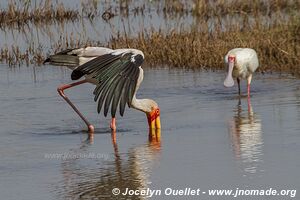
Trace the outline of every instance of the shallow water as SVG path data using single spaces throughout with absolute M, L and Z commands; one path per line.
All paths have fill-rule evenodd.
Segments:
M 251 105 L 248 109 L 247 98 L 238 99 L 237 88 L 224 89 L 223 84 L 224 72 L 185 71 L 173 69 L 145 69 L 145 78 L 138 94 L 139 98 L 150 97 L 157 101 L 160 106 L 162 124 L 161 141 L 149 141 L 146 118 L 144 114 L 134 110 L 126 109 L 124 118 L 117 117 L 117 143 L 112 142 L 109 127 L 109 120 L 96 113 L 96 105 L 93 101 L 92 91 L 94 86 L 86 84 L 67 91 L 69 96 L 96 126 L 96 132 L 93 139 L 89 139 L 83 123 L 57 94 L 56 87 L 60 84 L 69 82 L 70 71 L 53 66 L 9 68 L 4 65 L 0 65 L 0 186 L 0 199 L 125 199 L 125 196 L 113 196 L 110 191 L 117 186 L 123 193 L 126 187 L 130 189 L 147 188 L 164 190 L 169 187 L 179 189 L 188 187 L 206 192 L 210 189 L 287 189 L 291 190 L 300 189 L 299 160 L 300 146 L 300 81 L 292 77 L 280 75 L 255 75 L 252 86 Z M 234 197 L 214 197 L 202 194 L 196 197 L 190 196 L 177 197 L 179 199 L 230 199 Z M 252 199 L 290 199 L 290 197 L 270 196 L 268 197 L 252 197 Z M 151 199 L 174 199 L 174 196 L 160 195 Z M 128 199 L 147 199 L 141 196 L 127 196 Z M 48 157 L 52 154 L 60 154 L 60 158 Z M 246 92 L 244 81 L 242 88 Z M 246 199 L 242 196 L 234 199 Z

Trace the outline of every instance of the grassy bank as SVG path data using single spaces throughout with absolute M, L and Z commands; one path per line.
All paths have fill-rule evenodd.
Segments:
M 221 69 L 225 66 L 223 58 L 227 51 L 233 48 L 240 47 L 246 47 L 253 48 L 258 52 L 261 67 L 259 71 L 267 71 L 286 72 L 299 75 L 300 71 L 300 23 L 296 20 L 291 23 L 266 29 L 252 28 L 247 30 L 241 31 L 237 29 L 225 32 L 219 31 L 215 31 L 211 33 L 203 32 L 195 30 L 189 31 L 162 33 L 163 32 L 140 33 L 138 37 L 133 38 L 125 36 L 114 37 L 108 44 L 99 44 L 95 41 L 83 42 L 70 38 L 63 42 L 61 41 L 53 45 L 52 49 L 56 49 L 53 53 L 66 48 L 72 48 L 86 46 L 106 46 L 112 48 L 136 48 L 142 50 L 145 54 L 147 63 L 153 66 L 165 64 L 173 67 L 192 68 L 215 69 Z M 0 53 L 0 60 L 5 61 L 9 64 L 15 64 L 21 62 L 40 64 L 46 56 L 41 49 L 28 49 L 22 53 L 17 46 L 11 49 L 2 49 Z
M 63 3 L 53 4 L 51 0 L 42 1 L 38 4 L 35 2 L 31 2 L 30 0 L 26 1 L 21 1 L 10 0 L 7 5 L 7 9 L 0 10 L 0 27 L 11 26 L 17 25 L 18 26 L 26 25 L 28 22 L 39 23 L 52 21 L 75 20 L 80 16 L 78 11 L 66 8 Z
M 166 0 L 162 7 L 157 7 L 157 12 L 189 12 L 197 16 L 197 23 L 192 25 L 189 30 L 173 31 L 163 31 L 155 30 L 148 32 L 142 31 L 138 33 L 138 36 L 133 37 L 128 34 L 115 33 L 107 44 L 100 44 L 96 41 L 91 41 L 87 38 L 80 41 L 74 32 L 56 39 L 48 49 L 36 48 L 32 44 L 28 44 L 28 48 L 20 48 L 15 44 L 10 47 L 2 47 L 0 51 L 0 62 L 5 62 L 9 65 L 27 64 L 41 64 L 44 58 L 50 53 L 54 53 L 66 48 L 73 48 L 87 46 L 106 46 L 112 48 L 136 48 L 142 50 L 145 54 L 147 63 L 152 66 L 165 65 L 172 67 L 214 69 L 221 69 L 225 66 L 223 58 L 229 49 L 240 47 L 246 47 L 253 48 L 258 52 L 261 67 L 260 71 L 286 72 L 296 75 L 300 75 L 300 21 L 299 14 L 295 14 L 300 4 L 298 0 L 294 1 L 288 0 L 279 1 L 275 0 L 266 1 L 256 0 L 251 3 L 244 1 L 236 0 L 229 3 L 226 1 L 198 1 L 194 0 L 192 4 L 188 4 L 184 1 L 173 1 L 169 2 Z
M 171 32 L 166 34 L 158 32 L 154 32 L 148 35 L 142 33 L 136 38 L 128 38 L 124 36 L 116 39 L 112 39 L 108 46 L 114 48 L 128 47 L 141 49 L 145 53 L 147 62 L 152 65 L 161 64 L 165 64 L 176 67 L 214 69 L 222 69 L 224 66 L 224 56 L 228 50 L 238 47 L 247 47 L 255 49 L 258 54 L 261 66 L 260 71 L 266 71 L 287 72 L 300 76 L 300 19 L 291 19 L 290 23 L 279 25 L 275 25 L 269 28 L 257 26 L 247 28 L 243 30 L 239 27 L 233 28 L 229 31 L 224 32 L 217 29 L 211 33 L 194 30 L 189 32 L 185 31 L 179 33 Z

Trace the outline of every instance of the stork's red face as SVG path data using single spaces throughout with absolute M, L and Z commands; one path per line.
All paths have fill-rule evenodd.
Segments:
M 151 129 L 159 129 L 161 128 L 160 117 L 160 110 L 157 106 L 157 108 L 153 108 L 151 112 L 149 113 L 147 113 L 147 117 L 150 130 Z
M 232 73 L 234 65 L 236 58 L 234 55 L 229 55 L 228 58 L 228 72 L 226 78 L 224 82 L 224 86 L 227 87 L 232 87 L 234 85 L 234 81 L 232 77 Z

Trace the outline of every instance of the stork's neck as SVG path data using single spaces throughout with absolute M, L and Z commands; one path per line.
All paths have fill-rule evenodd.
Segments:
M 137 99 L 135 95 L 134 96 L 132 100 L 131 106 L 135 109 L 139 110 L 145 113 L 150 113 L 154 107 L 157 107 L 157 105 L 153 100 L 149 99 Z

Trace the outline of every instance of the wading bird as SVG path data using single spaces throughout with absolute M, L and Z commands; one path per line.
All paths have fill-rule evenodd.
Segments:
M 248 99 L 250 96 L 250 86 L 253 74 L 255 72 L 259 65 L 258 58 L 255 50 L 248 48 L 234 48 L 227 53 L 225 57 L 225 62 L 227 66 L 228 64 L 228 71 L 224 84 L 225 87 L 232 87 L 234 84 L 233 76 L 237 79 L 239 95 L 241 95 L 240 86 L 240 79 L 247 79 L 247 89 Z
M 85 79 L 74 83 L 62 85 L 57 88 L 58 92 L 82 119 L 88 127 L 89 132 L 94 132 L 94 127 L 80 112 L 64 93 L 64 90 L 88 82 L 96 85 L 94 92 L 94 100 L 98 102 L 97 110 L 99 114 L 103 106 L 104 108 L 104 116 L 106 117 L 110 108 L 112 117 L 110 125 L 111 129 L 115 132 L 116 128 L 116 121 L 115 117 L 118 105 L 119 107 L 120 115 L 123 116 L 126 104 L 130 107 L 146 113 L 150 130 L 155 129 L 160 129 L 160 111 L 158 105 L 154 100 L 148 99 L 136 99 L 136 93 L 143 79 L 143 70 L 141 66 L 144 60 L 144 55 L 141 50 L 131 49 L 117 49 L 113 50 L 108 48 L 100 47 L 87 47 L 83 48 L 66 50 L 50 56 L 43 62 L 56 65 L 66 66 L 73 70 L 71 77 L 72 80 L 77 80 L 84 76 Z

